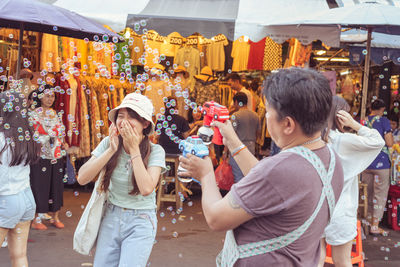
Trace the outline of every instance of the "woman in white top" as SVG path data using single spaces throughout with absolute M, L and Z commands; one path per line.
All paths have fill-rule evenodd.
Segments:
M 357 219 L 358 199 L 359 195 L 358 190 L 358 175 L 367 168 L 380 152 L 385 143 L 378 131 L 363 126 L 354 120 L 348 112 L 350 108 L 346 101 L 342 97 L 334 96 L 332 102 L 332 107 L 330 115 L 328 119 L 328 130 L 324 136 L 325 140 L 329 142 L 341 160 L 344 173 L 344 184 L 342 193 L 337 203 L 332 217 L 329 224 L 325 229 L 325 236 L 321 241 L 321 256 L 319 266 L 324 266 L 324 262 L 326 254 L 326 242 L 332 246 L 332 256 L 335 266 L 342 266 L 351 267 L 351 256 L 352 240 L 357 236 Z M 356 134 L 345 132 L 352 129 Z
M 27 100 L 21 95 L 8 91 L 0 94 L 0 114 L 1 118 L 0 123 L 0 245 L 7 235 L 10 256 L 12 266 L 17 267 L 28 266 L 26 253 L 27 249 L 27 241 L 29 232 L 30 224 L 34 217 L 36 208 L 35 201 L 30 186 L 30 165 L 39 159 L 40 147 L 33 139 L 34 130 L 29 121 L 27 115 Z

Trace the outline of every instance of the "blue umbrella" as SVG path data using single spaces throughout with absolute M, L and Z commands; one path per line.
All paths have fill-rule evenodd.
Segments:
M 18 79 L 21 66 L 21 55 L 23 36 L 23 30 L 40 32 L 82 39 L 87 38 L 91 40 L 102 40 L 107 41 L 114 37 L 119 37 L 118 35 L 107 29 L 100 24 L 75 13 L 59 7 L 34 0 L 2 0 L 0 3 L 0 27 L 20 29 L 19 40 L 17 71 L 17 77 Z

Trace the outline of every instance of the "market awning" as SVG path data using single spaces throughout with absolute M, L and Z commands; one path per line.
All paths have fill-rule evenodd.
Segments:
M 165 36 L 173 32 L 177 31 L 183 36 L 188 36 L 197 32 L 208 38 L 210 38 L 222 32 L 228 39 L 234 39 L 235 29 L 235 21 L 237 17 L 239 5 L 239 0 L 150 0 L 144 10 L 137 14 L 128 14 L 127 27 L 137 30 L 144 27 L 148 29 L 152 29 Z
M 319 31 L 311 30 L 306 27 L 299 28 L 294 26 L 267 26 L 273 23 L 280 22 L 285 25 L 285 20 L 309 14 L 310 10 L 316 12 L 330 9 L 326 0 L 287 0 L 283 1 L 269 0 L 135 0 L 134 4 L 128 0 L 115 0 L 111 2 L 107 0 L 57 0 L 54 4 L 74 11 L 108 25 L 116 31 L 121 31 L 127 26 L 135 30 L 140 34 L 145 30 L 154 30 L 160 34 L 165 36 L 173 32 L 178 32 L 183 36 L 188 36 L 196 32 L 209 38 L 221 33 L 231 40 L 235 40 L 242 36 L 247 36 L 253 41 L 258 41 L 269 35 L 276 42 L 281 43 L 292 37 L 299 39 L 304 45 L 318 39 L 330 46 L 339 46 L 338 42 L 333 40 L 338 40 L 340 32 L 337 27 L 323 28 Z

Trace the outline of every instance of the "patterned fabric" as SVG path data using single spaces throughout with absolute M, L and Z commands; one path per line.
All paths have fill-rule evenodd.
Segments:
M 281 68 L 282 66 L 282 45 L 274 42 L 270 37 L 266 37 L 265 42 L 265 46 L 263 62 L 263 69 L 266 70 L 270 71 Z
M 321 196 L 316 208 L 311 216 L 297 229 L 285 235 L 268 240 L 258 242 L 254 242 L 238 246 L 235 239 L 234 234 L 232 230 L 227 231 L 223 249 L 217 257 L 216 262 L 217 266 L 233 266 L 239 258 L 245 258 L 263 254 L 277 250 L 287 246 L 295 241 L 302 236 L 312 223 L 318 214 L 326 198 L 327 199 L 330 215 L 332 217 L 335 205 L 335 197 L 331 183 L 336 163 L 335 156 L 332 149 L 328 146 L 331 156 L 328 170 L 327 172 L 322 161 L 314 152 L 304 147 L 295 147 L 284 151 L 281 153 L 295 153 L 301 156 L 311 163 L 318 173 L 323 184 Z
M 33 122 L 35 133 L 38 137 L 38 141 L 42 144 L 41 153 L 41 157 L 44 159 L 48 159 L 52 160 L 59 159 L 62 157 L 61 149 L 62 141 L 61 141 L 65 134 L 64 132 L 65 128 L 62 123 L 61 119 L 58 115 L 55 110 L 51 109 L 45 112 L 42 108 L 38 108 L 29 113 Z
M 190 96 L 193 100 L 193 101 L 197 103 L 197 106 L 202 106 L 205 102 L 210 101 L 214 101 L 218 103 L 220 103 L 220 96 L 218 86 L 216 82 L 202 82 L 201 80 L 197 80 L 195 84 L 194 89 L 190 94 Z
M 81 97 L 79 102 L 80 108 L 80 121 L 79 140 L 79 144 L 80 144 L 79 148 L 78 157 L 89 157 L 91 152 L 90 147 L 90 131 L 89 118 L 90 118 L 88 110 L 88 104 L 86 100 L 86 94 L 81 85 L 78 89 L 79 91 L 80 89 L 80 95 Z

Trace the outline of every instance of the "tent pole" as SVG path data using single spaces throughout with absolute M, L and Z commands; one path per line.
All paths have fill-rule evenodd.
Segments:
M 22 21 L 20 24 L 19 38 L 18 55 L 17 67 L 16 74 L 16 79 L 19 79 L 21 67 L 22 48 L 23 44 L 23 41 L 24 25 Z
M 370 67 L 370 59 L 371 47 L 372 31 L 372 27 L 368 27 L 367 48 L 366 46 L 367 53 L 365 59 L 364 69 L 363 86 L 362 94 L 361 113 L 361 120 L 365 120 L 366 110 L 366 106 L 368 90 L 369 73 Z

